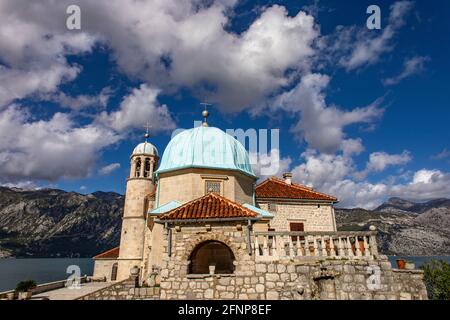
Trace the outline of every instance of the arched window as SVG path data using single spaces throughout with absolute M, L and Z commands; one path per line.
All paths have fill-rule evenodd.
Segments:
M 117 278 L 118 264 L 117 262 L 113 264 L 111 272 L 111 281 L 115 281 Z
M 135 177 L 139 177 L 140 176 L 141 166 L 141 159 L 137 159 L 136 162 Z
M 205 241 L 207 242 L 200 243 L 193 251 L 190 256 L 189 274 L 206 274 L 210 273 L 209 266 L 214 265 L 215 267 L 215 274 L 232 274 L 234 271 L 234 261 L 235 259 L 233 253 L 229 247 L 223 243 L 218 241 Z
M 145 164 L 144 177 L 149 177 L 150 173 L 150 167 L 151 163 L 150 162 L 150 158 L 145 158 Z

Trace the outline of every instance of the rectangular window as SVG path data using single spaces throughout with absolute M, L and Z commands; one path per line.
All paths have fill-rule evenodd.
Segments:
M 221 182 L 219 181 L 206 181 L 205 184 L 205 193 L 207 194 L 212 192 L 213 193 L 220 195 L 221 193 Z
M 304 232 L 304 224 L 302 223 L 296 223 L 292 222 L 291 224 L 290 222 L 290 231 L 295 232 Z M 304 239 L 304 237 L 303 236 L 299 237 L 295 236 L 292 236 L 292 240 L 293 242 L 297 242 L 298 240 L 303 241 Z

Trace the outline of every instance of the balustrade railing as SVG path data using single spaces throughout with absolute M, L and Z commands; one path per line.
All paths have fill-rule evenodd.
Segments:
M 268 261 L 272 260 L 289 259 L 339 258 L 354 259 L 373 259 L 378 253 L 375 230 L 364 232 L 358 232 L 354 231 L 344 232 L 254 232 L 254 245 L 255 259 Z

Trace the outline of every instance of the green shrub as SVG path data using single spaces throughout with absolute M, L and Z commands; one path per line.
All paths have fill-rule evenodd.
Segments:
M 27 281 L 22 281 L 17 284 L 16 289 L 17 292 L 26 292 L 36 287 L 37 285 L 35 281 L 31 280 L 25 280 Z
M 429 299 L 436 300 L 450 300 L 450 264 L 442 260 L 433 260 L 421 267 L 424 271 L 424 278 L 425 284 L 427 288 L 428 294 Z

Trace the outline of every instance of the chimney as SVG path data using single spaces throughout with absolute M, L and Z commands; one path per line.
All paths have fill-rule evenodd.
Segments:
M 283 176 L 283 178 L 286 184 L 291 185 L 292 183 L 292 173 L 288 172 L 289 173 L 284 173 Z

